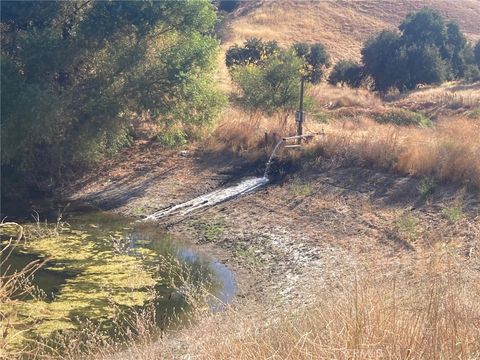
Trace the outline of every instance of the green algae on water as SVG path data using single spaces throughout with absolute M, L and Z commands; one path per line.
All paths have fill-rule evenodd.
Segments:
M 106 241 L 95 241 L 89 232 L 66 228 L 60 234 L 28 239 L 21 242 L 16 250 L 20 254 L 34 254 L 39 258 L 49 259 L 43 270 L 70 274 L 50 301 L 45 297 L 35 297 L 12 302 L 2 310 L 3 320 L 15 318 L 15 327 L 19 329 L 30 329 L 26 332 L 16 331 L 12 333 L 12 343 L 21 343 L 21 337 L 41 336 L 46 337 L 57 331 L 72 330 L 78 328 L 80 318 L 96 321 L 108 320 L 114 317 L 118 307 L 136 307 L 144 305 L 153 298 L 151 290 L 158 281 L 154 269 L 149 269 L 142 260 L 146 257 L 152 259 L 156 253 L 148 249 L 139 248 L 129 253 L 120 254 Z M 120 231 L 106 235 L 120 237 Z M 35 225 L 25 225 L 26 228 Z
M 9 347 L 19 349 L 23 347 L 26 339 L 51 338 L 71 331 L 81 333 L 86 322 L 100 327 L 108 334 L 114 330 L 120 320 L 132 310 L 142 310 L 153 305 L 157 316 L 156 320 L 164 326 L 169 316 L 178 315 L 189 309 L 189 297 L 197 289 L 208 287 L 208 291 L 215 292 L 220 289 L 214 279 L 211 261 L 178 244 L 180 240 L 158 231 L 157 227 L 146 225 L 132 226 L 130 220 L 99 212 L 91 212 L 72 217 L 70 225 L 65 223 L 50 226 L 35 224 L 22 225 L 27 235 L 18 245 L 9 261 L 13 268 L 22 269 L 30 260 L 41 259 L 46 261 L 41 270 L 35 273 L 33 283 L 39 287 L 33 294 L 10 299 L 7 304 L 2 303 L 0 311 L 0 334 L 5 334 L 4 328 L 9 330 L 5 340 Z M 16 228 L 8 228 L 1 240 L 7 239 L 16 233 Z

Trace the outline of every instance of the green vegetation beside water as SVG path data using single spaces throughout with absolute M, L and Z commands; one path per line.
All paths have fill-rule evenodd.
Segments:
M 189 300 L 182 295 L 170 300 L 171 294 L 184 286 L 209 286 L 213 292 L 215 285 L 209 261 L 193 254 L 187 259 L 182 259 L 179 248 L 164 235 L 145 227 L 135 228 L 128 225 L 130 221 L 99 213 L 95 213 L 75 219 L 72 224 L 46 225 L 24 224 L 25 238 L 20 241 L 7 261 L 5 269 L 10 266 L 9 273 L 24 268 L 26 264 L 35 259 L 46 260 L 44 266 L 33 274 L 31 281 L 33 288 L 27 292 L 18 294 L 2 305 L 2 318 L 0 328 L 8 329 L 6 343 L 14 347 L 23 346 L 26 339 L 44 338 L 64 332 L 81 330 L 85 322 L 96 324 L 108 332 L 115 329 L 114 323 L 119 322 L 124 314 L 153 305 L 164 315 L 181 314 L 180 310 L 189 308 Z M 9 238 L 16 238 L 17 227 L 2 226 L 3 247 Z

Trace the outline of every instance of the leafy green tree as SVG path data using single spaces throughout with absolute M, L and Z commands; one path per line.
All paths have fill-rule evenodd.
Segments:
M 322 43 L 316 43 L 311 45 L 304 43 L 295 43 L 292 47 L 296 54 L 296 55 L 305 60 L 304 78 L 308 81 L 314 84 L 319 83 L 322 79 L 325 69 L 330 66 L 330 57 Z
M 292 45 L 292 48 L 296 54 L 298 56 L 305 59 L 307 58 L 310 52 L 310 45 L 306 43 L 301 42 L 297 42 Z
M 440 14 L 430 9 L 425 9 L 409 15 L 399 26 L 400 33 L 384 31 L 374 38 L 367 41 L 362 50 L 362 59 L 366 73 L 373 78 L 375 90 L 386 91 L 391 88 L 396 88 L 400 90 L 412 89 L 419 84 L 437 84 L 450 79 L 464 78 L 473 60 L 472 50 L 457 24 L 453 23 L 446 24 Z
M 343 60 L 336 63 L 329 76 L 328 81 L 330 84 L 335 85 L 339 84 L 343 85 L 347 85 L 353 88 L 357 88 L 361 86 L 365 79 L 363 66 L 353 61 L 349 60 Z
M 425 8 L 417 12 L 409 14 L 404 21 L 400 24 L 399 29 L 402 34 L 402 40 L 404 44 L 411 45 L 413 44 L 418 45 L 433 45 L 440 49 L 444 49 L 446 45 L 446 29 L 444 21 L 441 15 L 432 9 Z
M 475 61 L 478 67 L 480 68 L 480 39 L 476 44 L 474 50 L 474 55 Z
M 449 78 L 456 79 L 465 77 L 465 73 L 468 66 L 471 49 L 469 46 L 466 38 L 460 30 L 458 24 L 452 22 L 447 24 L 446 30 L 447 36 L 446 34 L 445 50 L 446 56 L 443 57 L 449 66 L 448 72 L 450 73 Z
M 17 179 L 26 184 L 53 184 L 74 169 L 79 169 L 116 151 L 129 143 L 130 119 L 145 111 L 167 127 L 179 122 L 186 128 L 199 126 L 213 119 L 224 100 L 220 93 L 213 86 L 213 70 L 218 49 L 218 43 L 211 34 L 216 21 L 216 8 L 207 0 L 190 0 L 182 2 L 94 2 L 90 1 L 46 2 L 1 2 L 2 45 L 1 54 L 2 106 L 1 110 L 2 180 Z
M 276 41 L 266 41 L 256 38 L 251 38 L 246 40 L 242 46 L 235 44 L 227 50 L 225 59 L 227 67 L 231 68 L 235 66 L 241 66 L 250 64 L 257 65 L 262 65 L 270 57 L 275 56 L 282 51 Z M 330 66 L 330 58 L 325 48 L 322 44 L 318 43 L 310 45 L 305 43 L 295 43 L 292 47 L 293 52 L 304 61 L 303 77 L 308 81 L 312 83 L 320 83 L 325 70 Z
M 401 59 L 402 57 L 399 51 L 401 40 L 400 36 L 395 32 L 389 31 L 382 31 L 378 36 L 367 41 L 361 51 L 362 59 L 366 73 L 370 75 L 374 80 L 374 86 L 376 90 L 385 91 L 392 87 L 397 85 L 399 80 L 405 72 L 405 64 Z
M 233 80 L 239 87 L 241 94 L 240 100 L 242 105 L 249 110 L 259 110 L 271 113 L 281 110 L 291 110 L 298 104 L 299 98 L 300 74 L 305 64 L 301 59 L 291 52 L 281 51 L 275 55 L 266 59 L 264 63 L 260 66 L 249 65 L 236 67 L 232 73 Z
M 258 65 L 264 62 L 269 57 L 277 53 L 280 49 L 276 41 L 268 41 L 264 42 L 263 40 L 256 38 L 249 38 L 244 43 L 242 47 L 236 44 L 229 48 L 226 53 L 226 59 L 225 59 L 227 67 L 231 67 L 235 65 L 244 65 L 251 64 Z
M 401 78 L 398 83 L 401 88 L 413 89 L 418 84 L 439 84 L 446 80 L 447 76 L 446 66 L 440 55 L 438 48 L 432 45 L 421 46 L 413 45 L 407 49 L 407 66 L 409 70 L 408 73 Z

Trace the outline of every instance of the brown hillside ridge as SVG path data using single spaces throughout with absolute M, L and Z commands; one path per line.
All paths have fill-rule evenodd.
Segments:
M 408 13 L 416 11 L 424 7 L 429 7 L 437 10 L 448 20 L 457 22 L 462 30 L 471 41 L 480 40 L 480 1 L 476 0 L 401 0 L 333 1 L 281 0 L 264 1 L 266 0 L 245 3 L 234 13 L 229 21 L 229 28 L 228 35 L 223 40 L 223 47 L 226 49 L 234 43 L 239 43 L 250 37 L 256 37 L 268 40 L 275 40 L 284 45 L 290 44 L 297 41 L 312 42 L 321 42 L 326 46 L 334 61 L 347 58 L 358 59 L 362 43 L 371 36 L 384 29 L 391 29 L 396 28 Z

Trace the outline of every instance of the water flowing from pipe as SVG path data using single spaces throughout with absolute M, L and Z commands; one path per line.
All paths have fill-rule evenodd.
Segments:
M 157 220 L 169 216 L 177 215 L 184 216 L 197 210 L 215 205 L 252 192 L 265 185 L 270 182 L 268 175 L 273 159 L 278 148 L 284 143 L 285 139 L 281 139 L 276 145 L 267 162 L 263 177 L 244 180 L 238 184 L 227 188 L 216 190 L 210 193 L 198 197 L 186 202 L 159 210 L 148 216 L 143 220 L 148 221 Z
M 284 141 L 283 139 L 277 143 L 266 164 L 266 166 L 264 174 L 264 178 L 268 178 L 268 173 L 271 166 L 272 161 L 276 152 L 279 147 Z

